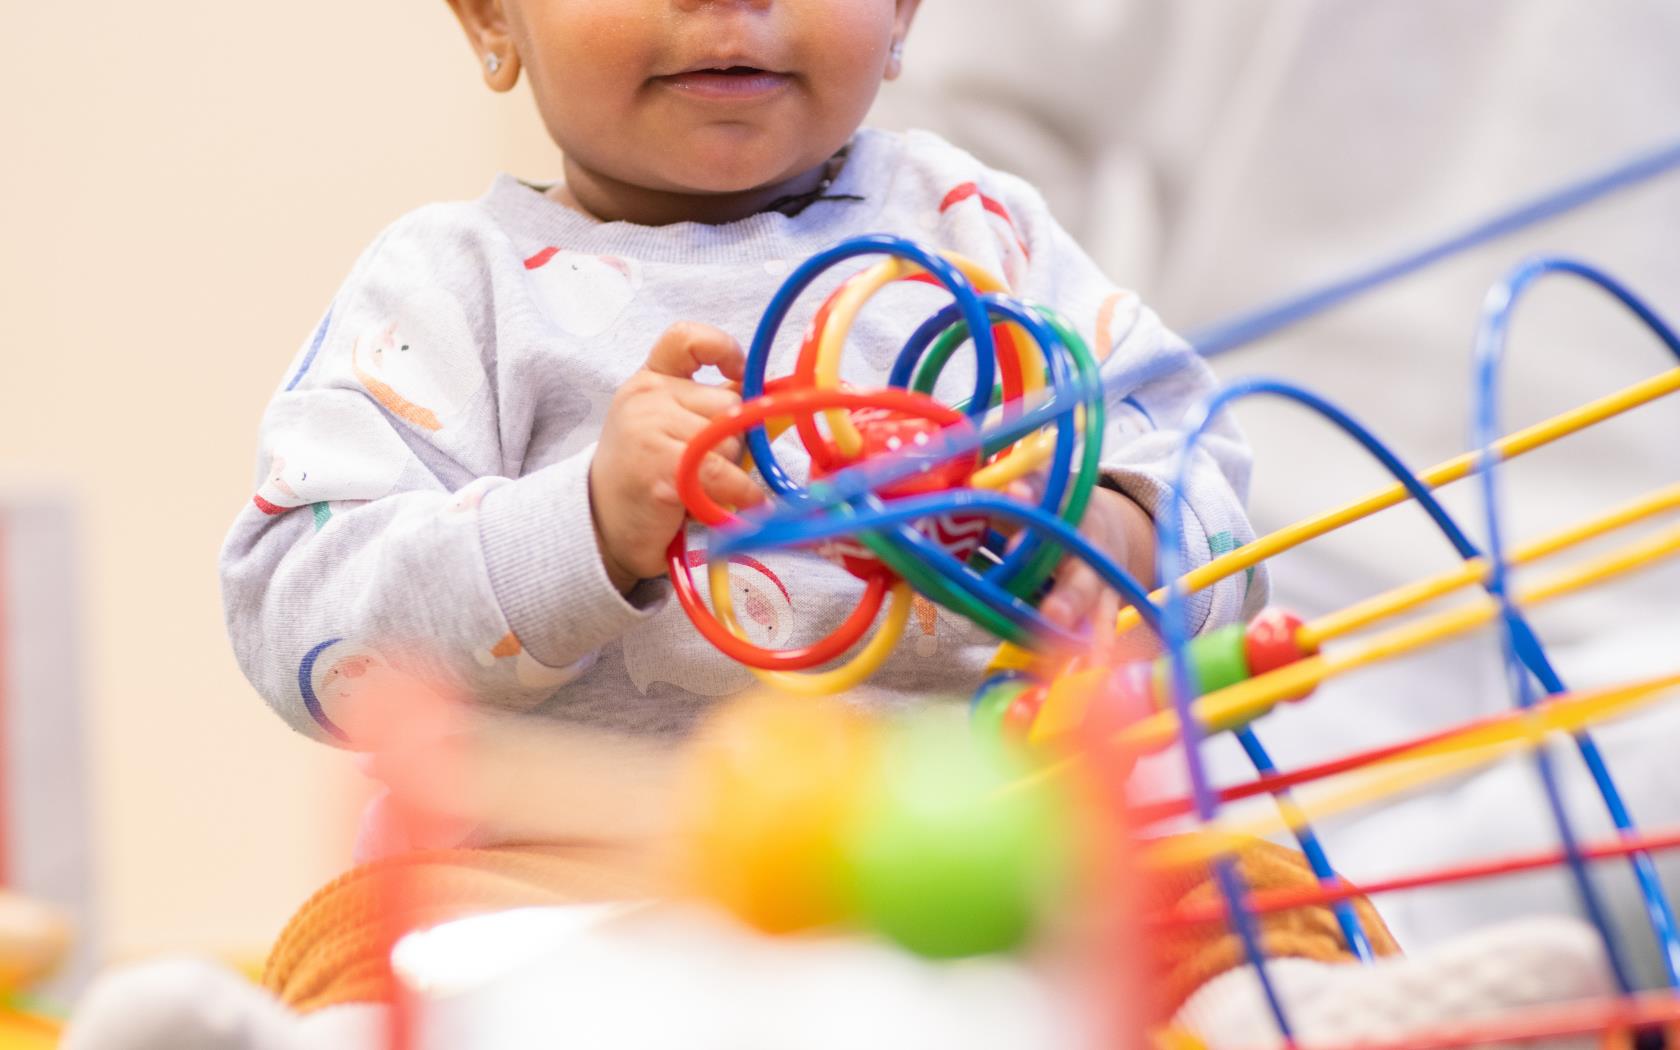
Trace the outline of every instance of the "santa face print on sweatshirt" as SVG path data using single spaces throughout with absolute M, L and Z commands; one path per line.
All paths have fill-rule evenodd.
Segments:
M 548 247 L 529 257 L 524 264 L 537 294 L 537 299 L 558 329 L 574 337 L 589 338 L 604 334 L 614 326 L 633 300 L 642 283 L 640 266 L 635 261 L 613 256 L 597 256 Z
M 748 668 L 722 654 L 692 626 L 678 604 L 671 601 L 653 620 L 623 637 L 623 651 L 626 671 L 638 691 L 646 695 L 656 682 L 663 682 L 705 697 L 725 697 L 749 688 L 755 680 Z M 778 573 L 756 558 L 737 554 L 728 560 L 732 604 L 738 622 L 751 644 L 768 649 L 793 648 L 797 624 L 792 594 Z M 707 556 L 705 551 L 689 551 L 688 564 L 707 609 L 713 608 L 707 579 Z
M 449 703 L 443 692 L 396 666 L 380 651 L 350 639 L 333 638 L 316 645 L 303 656 L 298 669 L 298 687 L 308 713 L 325 732 L 338 741 L 364 747 L 389 744 L 422 720 L 418 713 L 442 708 Z
M 413 456 L 398 429 L 418 430 L 428 442 L 460 455 L 464 464 L 490 473 L 494 465 L 470 462 L 470 445 L 457 439 L 465 419 L 488 393 L 486 374 L 464 310 L 455 296 L 441 289 L 428 289 L 405 298 L 398 315 L 341 321 L 352 334 L 345 340 L 335 332 L 324 350 L 321 345 L 334 315 L 323 321 L 299 370 L 270 411 L 263 439 L 270 463 L 252 502 L 266 515 L 277 516 L 301 507 L 314 507 L 318 529 L 332 519 L 332 502 L 377 500 L 392 491 Z M 307 414 L 286 395 L 305 382 L 333 387 L 348 386 L 366 399 L 311 397 Z
M 446 427 L 461 421 L 486 383 L 486 372 L 467 318 L 457 299 L 443 290 L 413 296 L 403 303 L 400 315 L 362 331 L 353 342 L 350 366 L 359 385 L 389 414 L 447 447 Z
M 276 517 L 302 507 L 325 507 L 333 501 L 378 499 L 393 490 L 405 467 L 408 453 L 387 422 L 349 402 L 328 402 L 312 408 L 311 419 L 293 428 L 281 420 L 264 439 L 270 451 L 269 464 L 252 501 L 263 514 Z
M 1019 291 L 1031 262 L 1031 250 L 1007 206 L 973 182 L 965 182 L 951 189 L 941 201 L 939 224 L 949 232 L 961 233 L 976 221 L 991 233 L 990 244 L 968 243 L 959 237 L 958 242 L 973 259 L 989 268 L 1013 290 Z

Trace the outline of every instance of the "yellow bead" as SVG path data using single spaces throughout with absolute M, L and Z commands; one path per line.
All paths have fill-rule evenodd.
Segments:
M 838 843 L 863 779 L 874 768 L 875 732 L 872 723 L 838 701 L 761 694 L 726 707 L 694 742 L 681 788 L 680 877 L 685 890 L 724 907 L 745 922 L 765 932 L 782 934 L 834 924 L 847 918 Z

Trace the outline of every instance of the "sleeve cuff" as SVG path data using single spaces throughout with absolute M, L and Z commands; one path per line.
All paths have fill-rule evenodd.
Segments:
M 1170 486 L 1148 473 L 1106 466 L 1102 474 L 1102 484 L 1137 502 L 1158 524 L 1161 510 L 1172 496 Z M 1179 559 L 1183 572 L 1189 572 L 1207 563 L 1212 557 L 1206 529 L 1194 508 L 1185 500 L 1183 506 Z M 1199 634 L 1207 627 L 1213 607 L 1212 593 L 1205 589 L 1189 593 L 1186 597 L 1191 635 Z M 1161 579 L 1159 585 L 1164 586 L 1172 581 Z
M 603 564 L 590 507 L 588 475 L 594 448 L 486 493 L 480 511 L 480 536 L 492 590 L 510 629 L 530 656 L 546 666 L 565 667 L 598 649 L 656 614 L 667 599 L 669 584 L 645 580 L 626 597 L 611 583 Z

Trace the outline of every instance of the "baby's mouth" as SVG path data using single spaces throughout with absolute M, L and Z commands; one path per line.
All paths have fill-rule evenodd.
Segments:
M 778 93 L 792 81 L 791 75 L 747 65 L 731 65 L 695 69 L 676 74 L 655 78 L 659 82 L 692 97 L 708 100 L 746 102 L 757 101 Z

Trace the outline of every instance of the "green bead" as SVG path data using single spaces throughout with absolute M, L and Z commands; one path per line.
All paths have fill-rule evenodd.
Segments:
M 1189 643 L 1188 654 L 1191 685 L 1195 696 L 1202 696 L 1248 680 L 1251 676 L 1248 660 L 1244 625 L 1236 624 L 1194 638 Z M 1158 697 L 1162 698 L 1162 706 L 1170 707 L 1171 660 L 1163 656 L 1154 665 L 1154 680 Z
M 855 911 L 864 923 L 911 951 L 930 958 L 947 959 L 1011 951 L 1030 937 L 1040 914 L 1066 878 L 1067 860 L 1066 810 L 1054 793 L 1039 789 L 1001 793 L 999 789 L 1021 776 L 1025 768 L 1000 744 L 981 743 L 944 720 L 923 717 L 897 729 L 881 752 L 879 772 L 861 800 L 852 829 L 843 844 Z
M 1027 683 L 1005 683 L 988 690 L 976 703 L 970 721 L 976 735 L 983 740 L 998 740 L 1003 732 L 1004 720 L 1013 704 L 1028 688 Z
M 1250 679 L 1244 624 L 1234 624 L 1197 637 L 1190 643 L 1189 650 L 1192 671 L 1198 694 L 1205 695 Z

